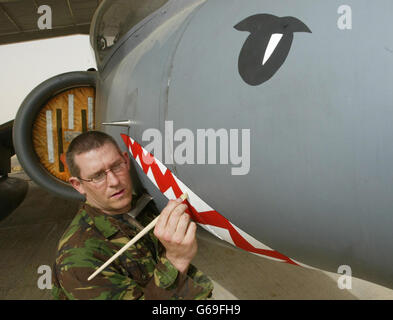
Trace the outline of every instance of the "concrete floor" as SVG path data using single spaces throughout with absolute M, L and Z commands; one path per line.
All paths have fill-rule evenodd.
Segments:
M 37 271 L 39 266 L 44 265 L 51 266 L 54 260 L 56 247 L 59 239 L 75 214 L 79 204 L 55 197 L 36 185 L 24 173 L 20 172 L 9 175 L 28 181 L 29 187 L 25 200 L 21 204 L 12 214 L 0 222 L 0 299 L 51 299 L 50 290 L 40 290 L 36 284 L 40 275 Z
M 198 253 L 193 262 L 198 267 L 211 277 L 215 285 L 213 299 L 315 299 L 393 299 L 393 290 L 354 278 L 351 290 L 339 290 L 337 283 L 338 275 L 317 270 L 312 270 L 281 263 L 270 260 L 218 243 L 214 237 L 199 228 L 198 235 Z M 39 266 L 44 265 L 51 266 L 54 260 L 56 247 L 59 239 L 78 209 L 78 203 L 65 200 L 54 196 L 36 185 L 18 166 L 13 158 L 14 173 L 9 176 L 26 180 L 29 185 L 27 196 L 20 206 L 10 215 L 0 222 L 0 299 L 32 299 L 36 300 L 51 299 L 50 289 L 40 290 L 36 284 L 40 275 L 37 271 Z

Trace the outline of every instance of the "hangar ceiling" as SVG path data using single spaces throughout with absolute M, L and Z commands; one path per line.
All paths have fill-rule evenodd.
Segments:
M 102 0 L 0 0 L 0 44 L 6 44 L 32 40 L 42 39 L 68 35 L 75 34 L 89 34 L 90 23 L 95 11 Z M 38 20 L 43 13 L 38 13 L 38 8 L 42 5 L 46 5 L 50 7 L 52 12 L 52 29 L 46 29 L 40 30 L 38 26 Z

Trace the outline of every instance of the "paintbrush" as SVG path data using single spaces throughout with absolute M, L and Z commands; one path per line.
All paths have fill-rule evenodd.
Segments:
M 154 228 L 158 220 L 159 216 L 158 216 L 151 222 L 141 231 L 131 240 L 125 245 L 115 254 L 108 260 L 98 269 L 92 274 L 89 276 L 88 281 L 92 280 L 93 278 L 101 272 L 118 257 L 131 246 L 134 244 L 141 238 L 145 235 L 152 229 Z M 180 197 L 183 201 L 181 202 L 183 202 L 188 198 L 188 194 L 184 192 Z

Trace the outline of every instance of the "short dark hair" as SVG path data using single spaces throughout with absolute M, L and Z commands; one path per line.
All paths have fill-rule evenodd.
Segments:
M 97 149 L 108 143 L 114 145 L 118 150 L 120 154 L 121 151 L 118 145 L 114 139 L 109 135 L 105 133 L 98 131 L 88 131 L 79 135 L 72 140 L 68 148 L 66 155 L 66 162 L 71 175 L 75 177 L 79 177 L 80 173 L 80 169 L 75 162 L 75 156 L 92 150 Z

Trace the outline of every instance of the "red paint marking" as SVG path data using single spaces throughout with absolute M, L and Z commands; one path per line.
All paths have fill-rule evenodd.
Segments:
M 290 264 L 297 265 L 294 261 L 274 250 L 267 250 L 254 247 L 245 239 L 241 235 L 232 225 L 230 222 L 216 211 L 199 212 L 190 204 L 188 200 L 184 200 L 188 207 L 187 212 L 195 222 L 226 229 L 229 233 L 235 245 L 240 248 L 247 251 L 263 255 L 282 260 Z M 145 156 L 142 148 L 136 141 L 132 144 L 130 138 L 126 135 L 122 134 L 122 137 L 128 149 L 130 149 L 135 161 L 138 156 L 144 172 L 146 174 L 150 168 L 158 186 L 161 192 L 165 193 L 171 186 L 177 199 L 183 194 L 173 175 L 169 169 L 167 169 L 164 175 L 151 154 L 148 152 Z

